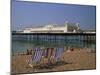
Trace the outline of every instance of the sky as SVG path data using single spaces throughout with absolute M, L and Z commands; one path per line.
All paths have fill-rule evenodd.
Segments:
M 80 24 L 80 28 L 83 29 L 95 29 L 96 23 L 96 8 L 95 6 L 83 5 L 79 5 L 65 4 L 49 3 L 34 2 L 30 2 L 24 1 L 26 2 L 20 1 L 12 0 L 11 5 L 11 29 L 13 30 L 17 30 L 22 29 L 26 27 L 33 27 L 42 26 L 50 24 L 54 24 L 63 25 L 65 24 L 65 20 L 66 21 L 74 23 L 78 23 Z

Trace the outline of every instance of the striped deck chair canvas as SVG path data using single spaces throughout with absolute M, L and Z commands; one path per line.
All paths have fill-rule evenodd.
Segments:
M 32 57 L 32 61 L 36 63 L 39 63 L 42 57 L 43 51 L 42 49 L 38 48 L 36 48 L 35 51 L 34 55 Z
M 64 48 L 56 48 L 55 59 L 56 63 L 58 61 L 60 61 L 61 56 L 64 51 Z

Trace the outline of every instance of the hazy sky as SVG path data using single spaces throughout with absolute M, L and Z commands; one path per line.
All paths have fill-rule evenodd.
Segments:
M 23 29 L 21 28 L 28 27 L 41 26 L 49 24 L 55 24 L 64 25 L 65 21 L 67 21 L 75 23 L 79 23 L 81 28 L 95 28 L 96 22 L 96 10 L 95 6 L 88 6 L 78 5 L 64 4 L 60 4 L 52 3 L 54 4 L 48 3 L 43 3 L 29 2 L 25 2 L 21 1 L 23 2 L 13 0 L 11 4 L 12 4 L 11 9 L 12 7 L 11 14 L 11 24 L 12 30 Z

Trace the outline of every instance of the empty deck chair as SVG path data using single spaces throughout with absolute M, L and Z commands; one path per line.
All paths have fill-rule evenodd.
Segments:
M 43 51 L 42 49 L 38 48 L 35 50 L 35 53 L 33 57 L 32 56 L 32 61 L 36 63 L 39 63 L 42 57 Z
M 54 58 L 56 62 L 59 62 L 61 60 L 61 56 L 64 51 L 64 48 L 56 48 L 55 57 Z
M 46 48 L 45 50 L 44 48 L 43 57 L 43 65 L 45 65 L 45 66 L 49 64 L 52 64 L 54 60 L 55 50 L 54 48 Z
M 50 57 L 52 52 L 50 48 L 47 48 L 42 51 L 44 51 L 42 56 L 43 58 L 42 57 L 43 63 L 42 65 L 47 65 L 49 62 Z
M 52 64 L 55 62 L 54 59 L 56 51 L 56 49 L 55 48 L 51 48 L 51 53 L 49 58 L 48 59 L 49 63 Z
M 41 58 L 42 58 L 43 50 L 39 48 L 36 48 L 34 51 L 34 55 L 32 55 L 31 59 L 29 61 L 29 66 L 33 68 L 34 65 L 36 65 L 40 64 Z

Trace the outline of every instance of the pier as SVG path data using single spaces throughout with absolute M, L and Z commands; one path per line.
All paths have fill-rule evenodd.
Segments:
M 26 40 L 34 42 L 36 42 L 38 46 L 39 45 L 41 44 L 42 45 L 47 45 L 48 42 L 49 44 L 48 43 L 49 46 L 52 45 L 54 46 L 59 45 L 57 46 L 61 45 L 59 46 L 63 45 L 61 46 L 72 44 L 76 45 L 77 44 L 81 44 L 81 42 L 84 42 L 84 45 L 88 45 L 85 43 L 95 43 L 96 41 L 96 33 L 12 33 L 12 38 L 13 36 L 12 40 Z

